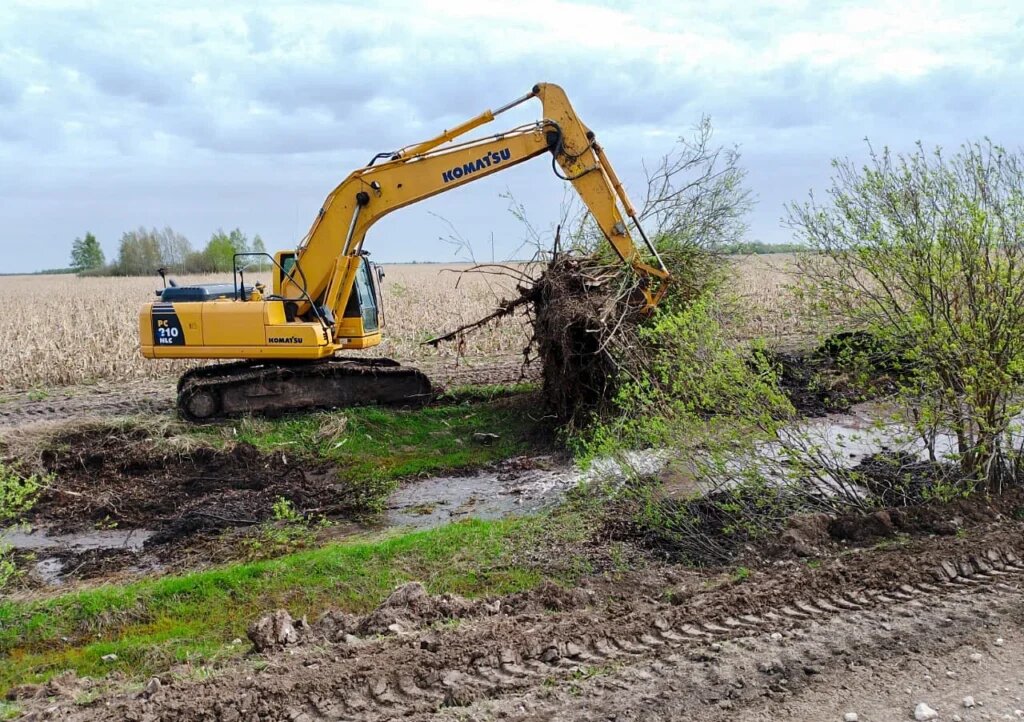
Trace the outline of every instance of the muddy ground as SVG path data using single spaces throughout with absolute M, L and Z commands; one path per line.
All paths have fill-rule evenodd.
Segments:
M 235 444 L 222 449 L 205 446 L 176 449 L 164 439 L 152 438 L 148 429 L 88 427 L 56 434 L 39 460 L 44 471 L 53 475 L 53 482 L 44 488 L 30 512 L 19 519 L 23 526 L 7 534 L 31 574 L 23 581 L 29 585 L 76 578 L 85 579 L 116 573 L 187 568 L 201 554 L 225 561 L 243 552 L 237 543 L 245 530 L 272 519 L 274 503 L 284 499 L 310 516 L 341 517 L 354 506 L 352 489 L 341 484 L 332 465 L 310 459 L 263 453 L 248 444 Z M 236 537 L 222 533 L 237 531 Z
M 40 422 L 123 416 L 174 416 L 176 378 L 169 377 L 161 380 L 138 381 L 119 386 L 109 384 L 4 393 L 0 394 L 0 429 L 9 429 Z M 807 351 L 773 352 L 766 359 L 778 370 L 782 387 L 800 413 L 810 416 L 848 410 L 853 403 L 887 392 L 889 384 L 886 370 L 882 368 L 866 387 L 846 372 L 827 346 Z M 522 356 L 506 356 L 480 361 L 455 363 L 452 359 L 433 360 L 415 364 L 425 372 L 437 389 L 449 389 L 461 386 L 511 384 L 540 379 L 536 365 L 524 366 Z
M 129 382 L 123 385 L 106 384 L 4 393 L 0 393 L 0 429 L 16 427 L 40 422 L 121 416 L 161 416 L 172 417 L 174 413 L 176 378 L 169 377 L 158 380 Z M 509 356 L 479 361 L 455 363 L 452 359 L 432 360 L 418 365 L 430 378 L 436 388 L 445 389 L 468 385 L 512 384 L 536 378 L 535 369 L 523 368 L 522 356 Z
M 179 678 L 173 671 L 128 692 L 65 676 L 43 687 L 25 687 L 14 691 L 30 719 L 223 720 L 384 720 L 396 718 L 482 720 L 842 720 L 848 712 L 865 721 L 912 719 L 915 705 L 924 702 L 938 711 L 942 720 L 1002 719 L 1024 707 L 1024 641 L 1019 628 L 1024 619 L 1024 524 L 1000 517 L 955 536 L 905 538 L 898 543 L 867 546 L 835 545 L 811 564 L 797 558 L 776 558 L 739 575 L 661 565 L 639 572 L 594 576 L 572 591 L 552 586 L 502 598 L 472 601 L 427 595 L 417 584 L 401 587 L 373 613 L 362 617 L 334 614 L 284 629 L 283 644 L 264 649 L 201 680 Z M 962 699 L 970 694 L 976 706 L 964 709 Z
M 1024 522 L 1018 521 L 1024 498 L 1008 497 L 840 518 L 796 517 L 781 537 L 742 549 L 729 568 L 697 569 L 670 561 L 641 534 L 619 534 L 637 561 L 630 572 L 609 571 L 584 578 L 575 590 L 548 585 L 527 593 L 481 600 L 429 596 L 418 584 L 401 587 L 373 613 L 360 617 L 335 613 L 310 621 L 270 620 L 249 656 L 220 665 L 200 679 L 188 668 L 175 668 L 145 684 L 57 677 L 46 685 L 21 687 L 10 693 L 30 720 L 385 720 L 389 719 L 532 720 L 842 720 L 850 712 L 860 720 L 912 719 L 915 705 L 926 702 L 946 720 L 999 719 L 1024 707 L 1024 596 Z M 351 493 L 323 463 L 266 454 L 242 443 L 225 449 L 167 447 L 141 432 L 113 435 L 71 429 L 40 462 L 62 481 L 41 498 L 29 521 L 72 536 L 90 529 L 125 534 L 125 543 L 56 560 L 76 575 L 104 577 L 149 564 L 148 570 L 185 568 L 212 558 L 226 559 L 225 547 L 206 547 L 267 521 L 274 501 L 281 497 L 326 516 L 345 517 Z M 800 411 L 810 416 L 848 408 L 865 393 L 839 373 L 818 374 L 815 362 L 782 358 L 786 388 Z M 493 470 L 492 485 L 515 489 L 539 464 L 520 459 Z M 7 402 L 7 424 L 26 424 L 25 402 Z M 154 403 L 163 397 L 136 394 L 132 403 Z M 977 706 L 963 709 L 962 697 L 970 694 Z
M 30 510 L 18 519 L 19 524 L 0 532 L 0 541 L 12 544 L 23 575 L 17 583 L 26 590 L 90 580 L 198 569 L 214 563 L 271 556 L 347 536 L 393 527 L 428 528 L 467 517 L 490 518 L 533 511 L 557 502 L 579 478 L 560 454 L 524 456 L 494 462 L 483 468 L 413 480 L 380 492 L 388 502 L 377 512 L 366 508 L 366 483 L 354 483 L 331 462 L 286 450 L 265 453 L 244 442 L 215 447 L 180 436 L 161 437 L 158 426 L 85 425 L 66 429 L 48 438 L 36 464 L 52 477 Z M 274 506 L 286 501 L 297 519 L 282 519 Z M 285 534 L 275 542 L 274 528 Z
M 308 519 L 343 520 L 345 532 L 378 529 L 382 519 L 368 517 L 335 468 L 302 455 L 262 453 L 245 444 L 229 445 L 226 450 L 205 447 L 176 449 L 160 437 L 160 421 L 174 419 L 175 378 L 137 382 L 124 387 L 101 385 L 0 394 L 0 431 L 16 442 L 21 433 L 51 435 L 42 458 L 26 460 L 31 468 L 53 473 L 56 480 L 41 497 L 29 515 L 17 520 L 29 526 L 0 534 L 0 540 L 15 544 L 19 565 L 31 573 L 20 582 L 29 588 L 80 579 L 186 569 L 244 557 L 252 552 L 247 537 L 259 524 L 272 520 L 274 502 L 283 498 Z M 518 356 L 469 363 L 433 362 L 424 366 L 438 390 L 471 385 L 511 384 L 532 378 Z M 131 418 L 147 422 L 137 429 L 117 430 L 91 421 Z M 397 509 L 397 523 L 419 522 L 422 515 Z M 437 510 L 438 520 L 459 514 L 459 504 Z M 317 535 L 330 538 L 340 532 L 335 528 Z M 422 501 L 409 500 L 408 507 L 422 506 Z
M 469 514 L 486 517 L 536 508 L 573 482 L 564 460 L 554 462 L 556 473 L 530 475 L 537 467 L 552 468 L 550 459 L 520 459 L 484 471 L 462 485 L 437 478 L 410 488 L 385 517 L 371 518 L 359 511 L 358 499 L 330 465 L 300 455 L 262 453 L 244 443 L 223 448 L 176 448 L 160 437 L 159 423 L 120 431 L 88 424 L 90 419 L 126 416 L 156 420 L 173 418 L 173 379 L 165 382 L 141 382 L 129 388 L 94 387 L 67 389 L 47 395 L 24 393 L 0 400 L 0 426 L 9 436 L 60 421 L 62 430 L 52 438 L 41 458 L 31 460 L 56 478 L 24 521 L 30 529 L 6 533 L 5 540 L 18 546 L 21 566 L 31 572 L 22 582 L 29 587 L 128 573 L 181 570 L 214 558 L 222 562 L 252 554 L 247 535 L 272 517 L 274 503 L 283 498 L 307 517 L 343 521 L 345 532 L 370 530 L 389 523 L 407 526 L 434 525 Z M 824 353 L 778 354 L 771 359 L 781 370 L 785 388 L 802 414 L 813 416 L 847 408 L 863 395 Z M 434 366 L 430 372 L 437 387 L 450 388 L 463 384 L 513 383 L 524 378 L 521 360 L 510 358 L 487 364 Z

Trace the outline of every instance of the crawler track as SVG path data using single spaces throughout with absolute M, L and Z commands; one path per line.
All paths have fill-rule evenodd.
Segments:
M 65 423 L 87 418 L 141 415 L 149 417 L 173 415 L 176 391 L 171 378 L 152 380 L 137 380 L 115 385 L 108 384 L 61 388 L 36 399 L 31 391 L 0 395 L 0 431 L 41 423 L 60 422 Z M 537 369 L 523 369 L 521 355 L 482 359 L 470 359 L 458 365 L 450 359 L 427 359 L 416 365 L 426 374 L 434 388 L 470 385 L 512 384 L 524 380 L 536 380 Z M 197 371 L 228 366 L 240 368 L 250 363 L 242 362 L 199 367 Z
M 182 417 L 191 421 L 205 421 L 248 413 L 273 415 L 316 408 L 331 408 L 370 404 L 418 406 L 431 400 L 432 390 L 429 379 L 417 369 L 403 366 L 388 359 L 360 359 L 338 358 L 314 363 L 263 363 L 241 362 L 201 367 L 184 374 L 178 382 L 177 408 Z

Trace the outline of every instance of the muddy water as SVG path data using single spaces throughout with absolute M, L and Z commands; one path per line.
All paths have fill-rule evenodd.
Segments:
M 118 548 L 134 550 L 141 549 L 144 543 L 154 532 L 144 530 L 96 530 L 82 533 L 68 534 L 52 534 L 43 529 L 29 529 L 16 527 L 0 531 L 0 545 L 8 544 L 18 549 L 37 551 L 61 547 L 82 550 L 105 549 L 114 549 Z
M 489 519 L 537 511 L 560 501 L 568 490 L 579 484 L 597 480 L 612 483 L 620 482 L 632 474 L 658 474 L 671 462 L 670 454 L 664 451 L 632 452 L 620 460 L 600 459 L 584 471 L 548 457 L 512 461 L 512 466 L 465 476 L 441 476 L 416 481 L 401 488 L 390 498 L 384 520 L 387 526 L 428 528 L 465 518 Z M 898 424 L 882 423 L 891 413 L 875 404 L 861 404 L 842 414 L 833 414 L 804 422 L 784 431 L 787 443 L 796 447 L 812 449 L 834 468 L 852 468 L 869 456 L 884 451 L 903 451 L 927 460 L 928 452 L 923 441 Z M 776 462 L 765 467 L 764 473 L 771 476 L 783 454 L 779 444 L 767 444 L 760 449 L 760 457 Z M 934 451 L 938 459 L 949 458 L 955 451 L 955 437 L 939 434 Z M 735 460 L 738 467 L 758 464 L 758 460 L 744 458 Z M 689 485 L 684 491 L 694 491 L 696 487 Z
M 389 528 L 426 529 L 467 518 L 490 519 L 535 512 L 558 503 L 572 487 L 596 480 L 614 484 L 633 474 L 658 474 L 671 465 L 670 455 L 662 450 L 632 453 L 619 460 L 599 460 L 583 471 L 556 457 L 526 457 L 509 460 L 489 469 L 465 475 L 440 476 L 406 482 L 391 496 L 381 516 L 366 523 L 338 524 L 333 539 Z M 911 438 L 904 427 L 878 424 L 886 410 L 867 404 L 852 408 L 851 412 L 809 420 L 783 432 L 785 437 L 813 447 L 836 466 L 853 467 L 866 457 L 883 450 L 909 451 L 926 459 L 928 453 L 920 439 Z M 100 550 L 126 551 L 125 563 L 139 566 L 141 571 L 160 567 L 156 560 L 148 564 L 149 550 L 144 544 L 154 532 L 142 530 L 101 529 L 72 534 L 57 534 L 44 529 L 14 528 L 0 531 L 0 543 L 34 555 L 34 575 L 48 583 L 58 583 L 76 567 L 76 558 Z M 739 457 L 732 462 L 736 468 L 763 465 L 765 474 L 778 473 L 782 452 L 780 444 L 766 444 L 755 459 Z M 946 456 L 953 450 L 953 439 L 941 436 L 936 448 L 938 457 Z M 680 494 L 696 490 L 691 479 L 680 485 Z M 822 490 L 829 493 L 827 479 Z M 670 480 L 674 470 L 665 472 Z
M 621 480 L 628 475 L 623 465 L 628 465 L 634 472 L 649 473 L 656 471 L 662 464 L 658 454 L 650 452 L 628 455 L 622 462 L 602 461 L 585 470 L 573 467 L 560 458 L 548 456 L 518 458 L 505 461 L 491 469 L 463 475 L 440 476 L 407 482 L 391 495 L 385 510 L 378 518 L 348 523 L 341 521 L 332 528 L 330 538 L 335 540 L 392 528 L 425 529 L 468 518 L 489 519 L 536 512 L 560 501 L 570 488 L 594 479 Z M 94 551 L 114 550 L 128 552 L 123 557 L 126 567 L 143 572 L 161 568 L 161 563 L 146 543 L 156 532 L 143 530 L 102 529 L 62 535 L 44 528 L 15 527 L 0 531 L 0 545 L 10 545 L 19 551 L 35 555 L 31 567 L 35 577 L 46 584 L 59 584 L 78 567 L 78 560 Z
M 595 479 L 621 481 L 627 477 L 626 463 L 635 472 L 654 473 L 663 465 L 662 454 L 655 452 L 638 452 L 627 455 L 625 461 L 601 460 L 585 470 L 574 467 L 552 457 L 537 457 L 513 460 L 499 466 L 498 470 L 482 472 L 467 476 L 443 476 L 420 480 L 402 487 L 391 496 L 385 516 L 387 525 L 420 529 L 434 527 L 465 518 L 491 519 L 538 511 L 559 502 L 570 488 Z
M 104 529 L 72 534 L 53 534 L 44 529 L 19 526 L 0 530 L 0 548 L 8 546 L 20 551 L 31 552 L 36 558 L 32 565 L 32 571 L 37 578 L 46 584 L 60 585 L 68 571 L 68 559 L 74 555 L 94 550 L 122 549 L 140 553 L 145 541 L 154 533 L 147 530 L 130 530 Z
M 885 421 L 893 415 L 891 411 L 870 402 L 853 407 L 849 413 L 828 415 L 787 430 L 783 434 L 791 441 L 800 441 L 804 444 L 811 444 L 832 457 L 840 466 L 851 467 L 855 466 L 866 457 L 881 451 L 898 451 L 912 454 L 927 461 L 929 453 L 923 440 L 904 425 Z M 934 445 L 934 452 L 938 460 L 950 458 L 956 452 L 956 438 L 950 434 L 937 434 Z

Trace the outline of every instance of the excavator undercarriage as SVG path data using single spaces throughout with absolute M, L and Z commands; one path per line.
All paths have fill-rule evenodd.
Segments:
M 177 406 L 182 417 L 190 421 L 199 422 L 249 413 L 272 416 L 297 411 L 321 408 L 335 408 L 361 405 L 418 406 L 429 402 L 432 397 L 431 382 L 421 371 L 385 358 L 349 358 L 339 357 L 320 361 L 282 362 L 243 361 L 196 368 L 184 374 L 178 381 Z

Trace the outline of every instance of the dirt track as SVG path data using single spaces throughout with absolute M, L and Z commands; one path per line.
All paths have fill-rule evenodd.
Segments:
M 1024 662 L 1019 626 L 1024 619 L 1024 544 L 1019 523 L 1008 522 L 968 538 L 919 539 L 904 546 L 850 551 L 814 567 L 801 562 L 778 563 L 743 580 L 710 577 L 670 566 L 620 579 L 595 579 L 572 593 L 549 587 L 513 597 L 475 602 L 425 597 L 416 587 L 403 589 L 396 600 L 366 618 L 327 617 L 306 628 L 298 645 L 251 658 L 204 682 L 170 680 L 147 692 L 102 698 L 87 705 L 61 704 L 45 719 L 219 720 L 552 719 L 679 720 L 841 720 L 851 710 L 863 721 L 907 719 L 917 702 L 925 701 L 949 719 L 957 712 L 966 720 L 1020 708 Z M 956 709 L 954 703 L 969 693 L 987 706 L 973 710 Z M 53 702 L 27 702 L 41 713 Z M 434 623 L 452 615 L 460 622 Z
M 83 418 L 140 415 L 174 415 L 176 378 L 169 377 L 158 381 L 137 381 L 115 386 L 108 384 L 61 388 L 43 392 L 17 392 L 0 397 L 0 429 L 51 421 L 65 422 Z M 435 387 L 443 389 L 464 385 L 509 384 L 536 377 L 536 371 L 528 369 L 524 378 L 521 356 L 512 356 L 466 362 L 456 365 L 449 359 L 417 364 L 430 378 Z

